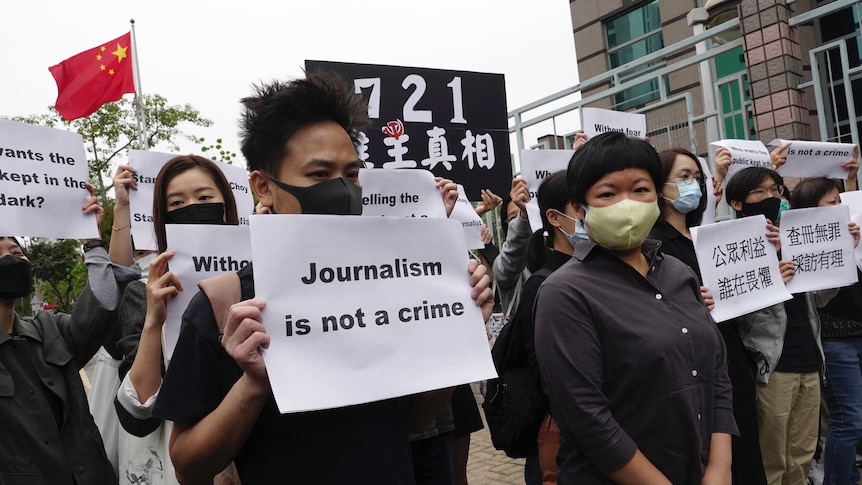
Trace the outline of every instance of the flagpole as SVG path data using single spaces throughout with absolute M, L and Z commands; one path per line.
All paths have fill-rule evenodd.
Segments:
M 138 59 L 138 54 L 136 46 L 135 20 L 130 18 L 131 28 L 132 58 L 133 66 L 132 64 L 133 79 L 135 90 L 135 101 L 138 137 L 139 141 L 139 146 L 141 150 L 145 150 L 149 149 L 146 134 L 147 128 L 144 107 L 143 95 L 141 87 Z

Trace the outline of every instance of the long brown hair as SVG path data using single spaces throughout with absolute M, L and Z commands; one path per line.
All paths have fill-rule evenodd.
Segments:
M 153 222 L 159 253 L 164 252 L 167 248 L 165 226 L 165 222 L 167 215 L 167 189 L 170 182 L 175 176 L 194 168 L 198 168 L 206 172 L 211 176 L 224 200 L 226 224 L 233 225 L 239 224 L 235 198 L 229 183 L 221 170 L 215 162 L 197 155 L 181 155 L 172 158 L 162 167 L 157 176 L 154 186 L 153 211 Z

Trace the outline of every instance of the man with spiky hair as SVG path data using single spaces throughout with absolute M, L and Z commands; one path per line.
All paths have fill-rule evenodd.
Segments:
M 268 347 L 270 339 L 262 323 L 261 310 L 267 303 L 255 297 L 251 265 L 238 272 L 240 301 L 230 307 L 220 336 L 216 306 L 220 297 L 207 288 L 195 297 L 184 314 L 181 333 L 153 414 L 175 422 L 171 438 L 171 455 L 180 483 L 205 483 L 234 460 L 243 484 L 298 483 L 337 483 L 413 484 L 408 430 L 423 431 L 450 395 L 451 389 L 329 410 L 281 415 L 275 404 L 261 350 Z M 323 214 L 360 215 L 362 206 L 358 175 L 362 164 L 355 149 L 360 131 L 369 124 L 366 106 L 340 77 L 325 73 L 309 73 L 306 78 L 257 86 L 253 96 L 241 100 L 246 108 L 241 120 L 242 151 L 249 165 L 251 186 L 265 212 L 283 214 Z M 487 318 L 493 300 L 484 267 L 470 263 L 472 296 Z M 449 211 L 458 195 L 450 180 L 437 181 Z

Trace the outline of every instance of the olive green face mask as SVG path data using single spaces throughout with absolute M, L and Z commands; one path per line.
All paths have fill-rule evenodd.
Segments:
M 585 206 L 585 227 L 592 240 L 601 246 L 613 250 L 628 250 L 641 245 L 646 238 L 660 214 L 657 202 L 641 202 L 627 199 L 621 201 L 605 207 L 591 207 Z

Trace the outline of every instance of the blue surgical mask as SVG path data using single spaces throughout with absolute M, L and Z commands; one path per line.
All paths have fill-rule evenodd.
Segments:
M 686 214 L 695 210 L 700 204 L 702 193 L 699 183 L 685 183 L 683 180 L 675 183 L 678 189 L 679 195 L 677 199 L 672 200 L 666 197 L 663 198 L 670 201 L 674 208 L 681 213 Z M 669 182 L 665 184 L 674 184 Z
M 779 210 L 778 215 L 775 222 L 779 222 L 781 218 L 782 213 L 785 211 L 790 209 L 789 201 L 785 199 L 781 199 L 779 207 Z
M 588 240 L 588 235 L 585 228 L 580 220 L 571 217 L 555 209 L 551 209 L 553 210 L 563 217 L 573 221 L 575 224 L 575 229 L 574 233 L 570 234 L 566 233 L 561 227 L 556 228 L 560 230 L 560 232 L 564 234 L 573 248 L 577 241 Z

